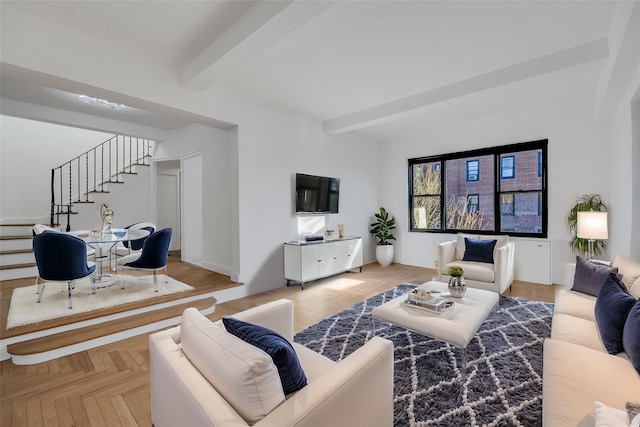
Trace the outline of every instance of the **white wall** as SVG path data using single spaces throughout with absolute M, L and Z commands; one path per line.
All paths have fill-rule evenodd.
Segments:
M 183 191 L 183 199 L 186 203 L 183 207 L 184 221 L 189 221 L 189 218 L 201 218 L 202 228 L 198 225 L 197 229 L 199 245 L 201 246 L 201 255 L 195 255 L 199 264 L 211 270 L 230 275 L 232 270 L 232 254 L 230 250 L 233 237 L 231 223 L 231 217 L 233 210 L 231 192 L 231 187 L 234 176 L 231 162 L 233 146 L 230 131 L 195 124 L 173 132 L 167 139 L 158 143 L 154 160 L 173 159 L 185 159 L 201 152 L 202 157 L 202 187 L 198 190 L 202 198 L 202 205 L 197 207 L 200 212 L 193 212 L 194 205 L 188 203 L 190 189 L 185 176 Z M 184 224 L 183 238 L 188 239 L 189 227 L 193 224 Z M 184 175 L 191 171 L 185 170 Z
M 36 222 L 49 222 L 49 217 L 51 198 L 51 169 L 57 167 L 112 137 L 113 134 L 93 131 L 0 115 L 0 186 L 2 197 L 0 205 L 0 221 L 10 222 L 14 219 L 28 218 Z
M 622 102 L 612 119 L 611 140 L 613 154 L 611 160 L 612 188 L 612 202 L 611 217 L 609 221 L 610 230 L 609 234 L 610 244 L 609 252 L 614 255 L 618 253 L 625 254 L 640 262 L 640 171 L 638 167 L 640 163 L 640 68 L 634 80 L 624 97 Z M 629 224 L 629 227 L 611 227 L 616 224 Z
M 570 236 L 563 219 L 577 196 L 588 193 L 598 193 L 611 203 L 611 148 L 608 123 L 594 122 L 591 102 L 576 104 L 555 106 L 456 125 L 451 127 L 435 128 L 418 140 L 403 140 L 399 138 L 384 144 L 381 157 L 385 159 L 386 168 L 381 168 L 380 202 L 396 216 L 399 228 L 396 261 L 406 264 L 433 268 L 436 257 L 436 243 L 451 239 L 452 235 L 408 232 L 407 173 L 407 159 L 422 156 L 433 155 L 542 139 L 549 139 L 548 177 L 549 213 L 548 239 L 552 246 L 552 279 L 555 284 L 565 279 L 566 272 L 564 264 L 570 262 L 573 258 L 568 245 Z M 613 232 L 618 224 L 609 223 Z M 612 209 L 618 208 L 612 204 Z

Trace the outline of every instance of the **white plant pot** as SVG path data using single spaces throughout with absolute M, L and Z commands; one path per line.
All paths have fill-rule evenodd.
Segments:
M 376 259 L 381 266 L 387 266 L 391 264 L 393 260 L 394 254 L 394 245 L 377 245 L 376 248 Z

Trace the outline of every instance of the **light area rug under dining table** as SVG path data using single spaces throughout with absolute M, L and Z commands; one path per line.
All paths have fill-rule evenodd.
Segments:
M 119 282 L 107 287 L 97 288 L 95 294 L 92 293 L 92 285 L 89 278 L 82 279 L 75 282 L 75 287 L 72 291 L 73 309 L 68 308 L 67 282 L 47 282 L 44 291 L 41 302 L 37 303 L 38 296 L 35 285 L 13 289 L 7 320 L 7 330 L 17 327 L 75 315 L 168 295 L 195 290 L 192 287 L 169 277 L 158 276 L 158 292 L 154 292 L 156 288 L 153 281 L 153 275 L 136 276 L 120 275 L 121 280 L 127 279 L 124 290 Z

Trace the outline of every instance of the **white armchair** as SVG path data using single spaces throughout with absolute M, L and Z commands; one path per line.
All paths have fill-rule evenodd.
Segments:
M 493 291 L 500 294 L 504 293 L 512 284 L 514 275 L 515 243 L 508 241 L 508 236 L 472 236 L 458 233 L 456 240 L 440 243 L 438 249 L 438 275 L 440 281 L 448 282 L 450 277 L 447 273 L 448 266 L 457 265 L 463 267 L 466 286 Z M 465 243 L 465 237 L 481 240 L 496 240 L 496 244 L 493 250 L 493 263 L 470 261 L 463 261 L 466 248 Z
M 232 315 L 237 319 L 263 326 L 277 332 L 292 343 L 308 381 L 306 386 L 293 394 L 252 425 L 256 427 L 269 426 L 277 427 L 298 426 L 352 426 L 363 425 L 377 427 L 387 427 L 393 425 L 393 344 L 386 339 L 374 337 L 359 349 L 341 361 L 337 363 L 303 346 L 293 342 L 293 305 L 292 301 L 282 299 Z M 223 384 L 214 386 L 192 363 L 183 350 L 181 343 L 181 326 L 150 335 L 150 380 L 152 421 L 156 427 L 175 426 L 218 426 L 233 427 L 250 425 L 218 391 L 235 385 Z M 212 357 L 221 357 L 219 353 L 211 354 L 211 347 L 203 345 L 203 352 Z M 217 378 L 215 372 L 210 377 Z

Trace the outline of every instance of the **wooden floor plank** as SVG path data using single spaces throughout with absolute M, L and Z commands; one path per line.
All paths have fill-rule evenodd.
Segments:
M 97 427 L 106 427 L 105 422 L 95 397 L 91 396 L 83 399 L 83 403 L 89 420 L 89 425 Z
M 35 397 L 31 397 L 26 400 L 26 407 L 27 425 L 32 427 L 44 426 L 43 421 L 40 400 L 37 396 Z
M 56 415 L 55 403 L 53 398 L 49 395 L 41 396 L 40 403 L 42 414 L 42 418 L 44 426 L 49 427 L 54 427 L 58 426 L 58 419 Z

